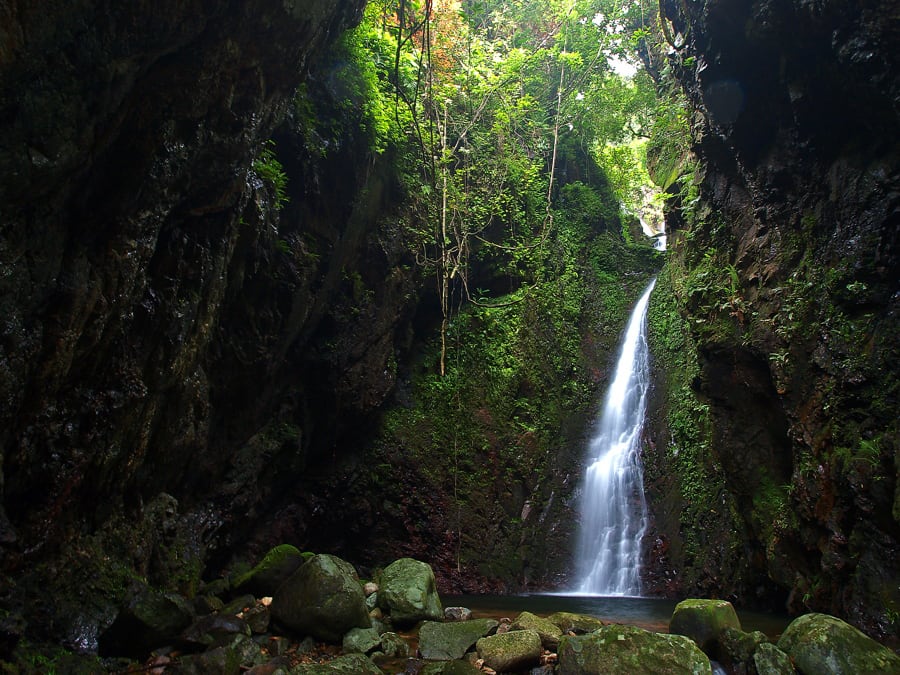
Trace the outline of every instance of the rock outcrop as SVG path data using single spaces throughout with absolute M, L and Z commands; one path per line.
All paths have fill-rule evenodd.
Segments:
M 397 346 L 402 343 L 416 297 L 414 268 L 396 223 L 374 223 L 390 200 L 391 182 L 366 143 L 355 143 L 352 128 L 326 156 L 311 147 L 292 103 L 298 86 L 314 71 L 308 91 L 324 107 L 338 94 L 329 88 L 327 47 L 361 15 L 362 0 L 295 2 L 270 1 L 108 5 L 87 0 L 75 3 L 13 2 L 0 11 L 0 229 L 0 460 L 0 548 L 4 605 L 29 615 L 30 632 L 43 625 L 50 638 L 80 649 L 95 648 L 98 625 L 111 620 L 108 600 L 128 594 L 132 575 L 188 592 L 210 559 L 221 564 L 247 539 L 257 514 L 273 511 L 299 469 L 316 460 L 392 390 Z M 265 171 L 274 153 L 291 171 L 283 204 Z M 52 600 L 31 602 L 29 588 Z M 51 620 L 55 612 L 70 617 L 71 625 Z
M 680 441 L 657 421 L 648 477 L 657 506 L 657 561 L 667 560 L 670 584 L 696 588 L 712 582 L 724 596 L 839 614 L 875 637 L 897 636 L 900 487 L 898 483 L 897 346 L 900 311 L 900 162 L 897 125 L 900 82 L 896 44 L 899 17 L 889 8 L 832 1 L 765 3 L 730 0 L 713 3 L 662 2 L 671 39 L 670 60 L 693 109 L 692 130 L 697 201 L 681 201 L 681 218 L 673 218 L 670 291 L 690 329 L 681 348 L 694 350 L 696 371 L 683 383 L 697 399 L 693 441 Z M 689 464 L 685 453 L 693 446 L 699 473 L 672 491 L 672 481 L 653 465 Z

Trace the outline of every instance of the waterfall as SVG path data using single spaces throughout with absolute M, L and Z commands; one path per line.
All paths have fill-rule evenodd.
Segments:
M 628 322 L 612 382 L 606 394 L 602 414 L 588 449 L 587 464 L 580 507 L 580 529 L 576 554 L 576 564 L 579 581 L 577 591 L 581 594 L 631 596 L 640 595 L 641 540 L 647 526 L 647 508 L 643 488 L 643 475 L 640 460 L 640 437 L 644 421 L 649 377 L 648 349 L 646 335 L 646 317 L 649 297 L 655 284 L 655 278 L 649 285 L 636 305 Z

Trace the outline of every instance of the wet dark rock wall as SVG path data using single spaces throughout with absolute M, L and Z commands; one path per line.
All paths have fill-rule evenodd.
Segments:
M 397 346 L 404 342 L 416 292 L 402 231 L 388 208 L 393 192 L 387 156 L 375 162 L 366 145 L 351 138 L 324 157 L 310 148 L 291 104 L 295 90 L 313 70 L 330 67 L 319 58 L 340 33 L 358 18 L 363 2 L 85 2 L 11 2 L 0 6 L 0 419 L 0 541 L 3 607 L 26 617 L 31 633 L 90 650 L 118 600 L 139 580 L 190 590 L 209 559 L 224 560 L 309 461 L 329 455 L 341 434 L 358 432 L 358 424 L 393 387 Z M 276 156 L 289 171 L 288 201 L 279 212 L 273 188 L 252 167 L 266 140 L 274 135 Z M 328 77 L 311 78 L 310 95 L 327 106 Z
M 898 478 L 897 368 L 900 289 L 900 152 L 898 142 L 900 12 L 894 3 L 728 1 L 724 2 L 666 2 L 665 7 L 674 41 L 669 58 L 695 112 L 692 131 L 701 201 L 686 208 L 673 236 L 674 293 L 695 346 L 697 373 L 690 390 L 710 409 L 709 449 L 727 488 L 718 513 L 692 523 L 669 514 L 658 519 L 673 540 L 702 528 L 722 528 L 723 537 L 743 541 L 743 571 L 782 590 L 763 594 L 770 602 L 783 600 L 791 611 L 826 611 L 841 615 L 876 637 L 896 636 L 899 625 L 900 489 Z M 753 593 L 742 580 L 721 579 L 721 592 L 748 599 Z M 661 486 L 657 510 L 672 508 Z M 655 447 L 661 451 L 668 443 L 660 435 Z

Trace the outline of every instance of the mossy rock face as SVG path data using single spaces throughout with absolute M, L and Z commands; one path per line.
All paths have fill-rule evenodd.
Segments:
M 812 675 L 816 673 L 828 673 L 832 675 L 857 675 L 863 673 L 900 674 L 900 658 L 890 650 L 840 619 L 824 614 L 813 613 L 798 617 L 787 628 L 779 640 L 778 647 L 790 656 L 799 671 L 805 675 Z
M 796 672 L 788 655 L 773 644 L 769 643 L 763 643 L 758 646 L 753 656 L 753 659 L 758 675 L 794 675 Z
M 426 563 L 409 558 L 402 558 L 392 563 L 383 570 L 379 583 L 378 600 L 379 607 L 390 614 L 392 622 L 398 626 L 408 626 L 423 620 L 440 621 L 443 617 L 443 610 L 436 586 L 435 578 L 431 566 Z
M 517 630 L 482 638 L 475 643 L 479 657 L 484 660 L 484 665 L 498 672 L 515 671 L 524 670 L 539 665 L 542 649 L 540 635 L 534 630 Z
M 559 627 L 562 633 L 570 633 L 581 634 L 590 633 L 601 628 L 605 625 L 603 621 L 592 616 L 567 612 L 557 612 L 547 617 L 548 621 Z
M 352 654 L 339 657 L 329 662 L 321 664 L 302 664 L 295 667 L 290 671 L 292 675 L 383 675 L 382 670 L 375 665 L 369 658 L 361 654 Z
M 546 648 L 555 651 L 561 638 L 563 633 L 560 627 L 549 620 L 538 616 L 530 612 L 525 611 L 520 614 L 511 625 L 511 630 L 524 630 L 528 629 L 536 631 L 541 638 L 542 645 Z
M 325 554 L 314 556 L 283 583 L 273 598 L 271 607 L 272 615 L 280 624 L 302 635 L 310 635 L 320 640 L 333 643 L 340 643 L 344 634 L 353 628 L 368 628 L 372 625 L 366 609 L 364 595 L 354 568 L 348 563 L 334 556 Z
M 419 631 L 419 650 L 423 658 L 431 660 L 450 660 L 461 659 L 470 648 L 481 638 L 486 636 L 499 625 L 496 620 L 484 618 L 465 621 L 444 623 L 427 621 L 423 623 Z
M 558 652 L 559 660 L 557 675 L 607 675 L 611 673 L 626 673 L 633 675 L 711 675 L 712 669 L 708 657 L 688 638 L 678 635 L 657 634 L 632 626 L 612 624 L 587 635 L 575 636 L 565 636 L 561 639 Z
M 243 593 L 250 593 L 257 597 L 272 596 L 283 582 L 295 572 L 307 558 L 295 546 L 284 544 L 270 550 L 254 568 L 234 580 L 234 586 L 237 591 Z
M 717 655 L 719 637 L 726 628 L 741 630 L 740 622 L 732 605 L 728 601 L 703 599 L 689 599 L 678 603 L 673 613 L 669 626 L 669 633 L 686 636 L 691 639 L 708 655 Z

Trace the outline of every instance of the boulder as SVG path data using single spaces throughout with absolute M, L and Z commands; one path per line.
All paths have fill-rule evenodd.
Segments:
M 401 637 L 393 632 L 386 632 L 381 634 L 381 651 L 387 658 L 402 657 L 409 657 L 409 644 Z
M 754 664 L 758 675 L 794 675 L 796 672 L 788 655 L 776 646 L 770 643 L 762 643 L 757 648 L 753 656 Z
M 568 633 L 581 634 L 590 633 L 601 628 L 605 625 L 600 619 L 587 615 L 579 614 L 568 612 L 557 612 L 547 617 L 547 620 L 560 628 L 563 633 Z
M 273 547 L 254 568 L 236 578 L 233 585 L 236 590 L 241 593 L 250 593 L 257 597 L 273 596 L 281 584 L 297 570 L 304 561 L 304 555 L 295 547 L 288 544 Z
M 134 596 L 126 607 L 122 608 L 113 623 L 99 637 L 98 645 L 100 654 L 104 656 L 119 656 L 142 657 L 153 648 L 165 645 L 177 639 L 180 634 L 192 621 L 192 614 L 186 600 L 177 594 L 158 591 L 146 587 L 143 591 Z
M 536 631 L 540 636 L 543 647 L 554 652 L 558 646 L 559 640 L 562 636 L 563 632 L 557 625 L 547 619 L 538 616 L 532 613 L 525 611 L 520 614 L 511 624 L 511 630 L 524 630 L 528 629 Z
M 344 653 L 358 653 L 367 654 L 381 645 L 381 638 L 378 632 L 371 628 L 353 628 L 343 635 L 342 646 Z
M 443 617 L 443 611 L 436 587 L 434 574 L 429 564 L 409 558 L 403 558 L 392 563 L 383 570 L 379 583 L 378 600 L 379 607 L 390 614 L 392 622 L 397 626 L 408 626 L 423 620 L 440 621 Z
M 295 667 L 290 671 L 291 675 L 383 675 L 382 671 L 367 657 L 361 654 L 351 654 L 338 657 L 326 663 L 318 664 L 301 664 Z
M 472 619 L 472 613 L 470 609 L 465 607 L 448 607 L 444 609 L 444 618 L 448 621 L 466 621 Z
M 748 633 L 732 628 L 725 628 L 719 637 L 719 646 L 718 659 L 728 670 L 736 675 L 745 675 L 753 672 L 754 664 L 753 658 L 760 644 L 769 642 L 767 636 L 759 631 Z
M 607 675 L 613 673 L 627 673 L 631 675 L 711 675 L 712 669 L 709 659 L 694 642 L 684 636 L 653 633 L 633 626 L 612 624 L 586 635 L 561 637 L 558 653 L 558 675 Z
M 365 605 L 365 599 L 354 568 L 348 563 L 334 556 L 323 554 L 314 556 L 283 583 L 273 597 L 271 608 L 273 618 L 287 628 L 300 634 L 306 634 L 327 642 L 340 643 L 344 634 L 352 628 L 368 628 L 372 625 Z
M 721 600 L 703 599 L 689 599 L 678 603 L 670 620 L 669 627 L 669 633 L 685 636 L 693 640 L 706 654 L 714 657 L 718 656 L 719 646 L 718 641 L 721 634 L 726 628 L 741 629 L 740 622 L 734 609 L 730 602 Z
M 900 674 L 900 658 L 890 650 L 840 619 L 824 614 L 813 613 L 801 616 L 791 622 L 779 640 L 778 647 L 790 657 L 798 670 L 805 675 L 824 673 L 831 675 L 845 675 L 867 673 Z
M 483 671 L 479 669 L 467 661 L 459 660 L 452 661 L 426 663 L 418 672 L 418 675 L 483 675 Z
M 423 623 L 419 631 L 419 651 L 423 658 L 430 660 L 448 660 L 461 659 L 470 648 L 481 638 L 485 637 L 498 626 L 498 621 L 486 618 L 465 621 L 444 623 L 427 621 Z
M 241 655 L 235 650 L 225 646 L 212 649 L 202 653 L 183 656 L 173 663 L 165 667 L 165 672 L 174 675 L 204 675 L 208 673 L 216 673 L 222 675 L 238 675 L 241 671 Z
M 220 646 L 229 641 L 234 635 L 241 634 L 248 636 L 252 633 L 249 625 L 242 619 L 232 615 L 210 614 L 199 618 L 183 631 L 179 640 L 187 646 L 198 646 L 203 647 Z
M 484 660 L 484 665 L 498 672 L 518 671 L 534 667 L 539 665 L 542 652 L 540 636 L 535 630 L 518 630 L 481 638 L 477 641 L 476 646 L 479 657 Z

